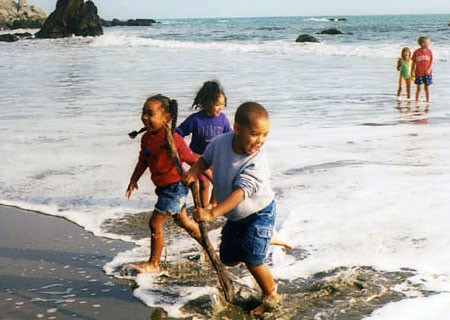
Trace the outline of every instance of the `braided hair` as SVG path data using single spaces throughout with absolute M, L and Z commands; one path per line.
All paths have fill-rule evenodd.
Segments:
M 192 109 L 204 109 L 214 105 L 222 94 L 225 100 L 225 107 L 227 99 L 224 90 L 220 84 L 216 79 L 212 81 L 206 81 L 199 90 L 194 100 L 192 105 Z
M 175 133 L 178 116 L 178 102 L 175 100 L 161 94 L 157 94 L 148 98 L 143 105 L 145 109 L 146 104 L 151 101 L 159 101 L 163 110 L 171 115 L 171 129 L 173 133 L 174 131 Z M 139 130 L 128 133 L 129 137 L 133 139 L 138 135 L 141 133 L 146 131 L 146 130 L 145 126 Z

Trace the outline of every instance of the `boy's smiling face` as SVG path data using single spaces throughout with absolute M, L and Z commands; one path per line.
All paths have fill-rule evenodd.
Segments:
M 249 125 L 245 125 L 237 124 L 234 125 L 234 132 L 233 149 L 236 153 L 241 154 L 246 154 L 250 155 L 258 152 L 265 142 L 270 130 L 270 120 L 265 117 L 254 116 L 250 118 Z

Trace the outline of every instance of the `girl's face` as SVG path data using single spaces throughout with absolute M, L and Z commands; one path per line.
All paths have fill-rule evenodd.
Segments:
M 208 116 L 218 116 L 222 111 L 225 106 L 225 97 L 221 92 L 216 102 L 212 105 L 208 107 L 204 110 Z
M 148 132 L 155 132 L 159 130 L 167 123 L 168 123 L 171 117 L 162 107 L 161 102 L 156 100 L 152 100 L 147 102 L 142 110 L 142 114 L 141 119 Z
M 412 53 L 408 50 L 405 50 L 404 52 L 403 50 L 402 57 L 405 61 L 406 60 L 410 58 L 411 54 Z

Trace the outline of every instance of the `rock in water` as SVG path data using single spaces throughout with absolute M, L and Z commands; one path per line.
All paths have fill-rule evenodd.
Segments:
M 347 21 L 347 19 L 345 18 L 329 18 L 328 21 L 335 21 L 333 22 L 340 21 Z
M 17 2 L 14 0 L 0 0 L 0 29 L 7 28 L 7 29 L 26 28 L 41 28 L 46 18 L 45 12 L 41 9 L 35 6 L 30 6 L 26 0 L 20 0 Z
M 23 39 L 32 39 L 33 37 L 34 36 L 30 33 L 26 32 L 22 33 L 4 34 L 0 34 L 0 42 L 14 42 Z
M 14 42 L 19 40 L 19 37 L 15 35 L 11 34 L 0 34 L 0 42 Z
M 41 30 L 36 35 L 37 38 L 58 38 L 69 37 L 73 35 L 78 36 L 98 36 L 103 34 L 100 17 L 99 18 L 97 8 L 93 2 L 91 1 L 84 2 L 84 0 L 58 0 L 55 11 L 49 16 Z
M 151 19 L 130 19 L 126 21 L 122 21 L 117 19 L 110 20 L 112 21 L 102 19 L 101 21 L 103 27 L 125 26 L 151 26 L 159 22 L 155 21 L 157 20 Z
M 326 29 L 319 33 L 321 34 L 336 35 L 344 34 L 342 32 L 336 29 Z
M 302 43 L 307 42 L 318 43 L 319 41 L 318 39 L 310 35 L 306 34 L 301 34 L 303 35 L 298 36 L 296 40 L 296 42 L 298 42 Z

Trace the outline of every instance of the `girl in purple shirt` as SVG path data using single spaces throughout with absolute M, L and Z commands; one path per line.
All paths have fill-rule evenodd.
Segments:
M 199 155 L 203 154 L 208 144 L 215 136 L 232 131 L 228 118 L 221 112 L 226 105 L 226 97 L 223 89 L 218 81 L 206 81 L 198 92 L 192 105 L 192 109 L 199 109 L 201 110 L 191 115 L 177 128 L 177 132 L 184 137 L 192 135 L 190 147 L 193 152 Z M 205 176 L 199 177 L 200 183 L 200 189 L 202 201 L 205 206 L 213 202 L 210 197 L 209 191 L 210 187 L 210 182 Z

